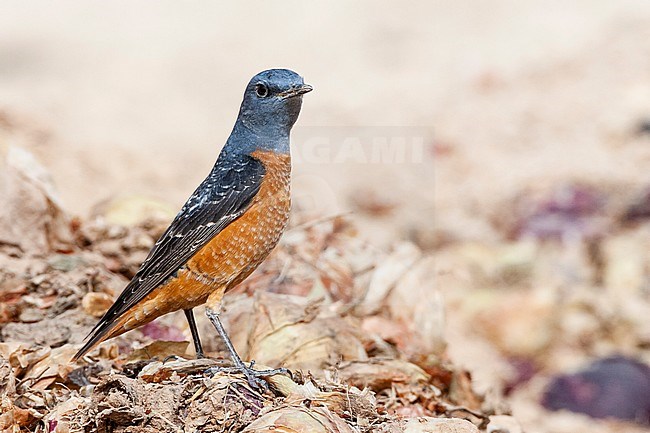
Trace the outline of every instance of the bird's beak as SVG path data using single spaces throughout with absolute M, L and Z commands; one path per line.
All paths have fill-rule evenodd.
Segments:
M 302 95 L 309 92 L 313 90 L 313 87 L 307 84 L 303 84 L 303 85 L 291 89 L 287 91 L 283 92 L 279 94 L 280 98 L 283 99 L 291 98 L 293 97 Z

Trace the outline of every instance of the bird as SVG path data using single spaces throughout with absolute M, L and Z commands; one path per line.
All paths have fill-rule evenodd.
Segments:
M 253 361 L 247 366 L 237 353 L 219 318 L 222 297 L 243 281 L 262 263 L 277 244 L 288 223 L 291 201 L 290 192 L 291 174 L 290 133 L 301 112 L 303 95 L 313 90 L 298 73 L 287 69 L 269 69 L 256 74 L 247 84 L 236 122 L 211 171 L 193 193 L 155 244 L 133 278 L 87 336 L 83 345 L 71 361 L 76 361 L 101 342 L 143 325 L 170 312 L 183 310 L 191 333 L 197 358 L 205 357 L 192 309 L 204 304 L 207 317 L 223 340 L 236 370 L 244 374 L 249 384 L 258 389 L 268 387 L 263 378 L 288 371 L 283 368 L 264 370 L 253 370 Z

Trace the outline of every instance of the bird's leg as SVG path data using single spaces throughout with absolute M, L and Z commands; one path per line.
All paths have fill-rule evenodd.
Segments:
M 262 370 L 255 370 L 252 368 L 255 361 L 251 361 L 249 367 L 245 364 L 237 353 L 220 320 L 217 312 L 208 307 L 206 307 L 206 314 L 223 340 L 234 363 L 234 370 L 238 371 L 244 374 L 250 386 L 258 390 L 265 390 L 269 388 L 266 382 L 259 377 L 266 377 L 278 374 L 290 374 L 289 370 L 285 368 Z M 224 371 L 224 368 L 215 367 L 207 370 L 209 372 Z
M 197 359 L 201 359 L 205 357 L 199 335 L 192 309 L 185 309 L 184 312 L 189 325 L 189 326 L 193 340 L 194 345 Z

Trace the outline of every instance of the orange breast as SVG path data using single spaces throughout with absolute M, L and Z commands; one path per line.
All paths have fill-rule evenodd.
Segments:
M 288 222 L 290 207 L 290 156 L 258 151 L 252 154 L 265 165 L 266 173 L 259 192 L 245 214 L 229 225 L 217 236 L 200 250 L 187 264 L 188 271 L 198 280 L 202 280 L 207 286 L 212 287 L 224 284 L 230 289 L 245 279 L 268 255 L 277 244 Z
M 266 173 L 259 192 L 246 212 L 240 217 L 225 228 L 190 259 L 184 267 L 179 270 L 176 277 L 171 279 L 153 291 L 121 318 L 117 327 L 107 338 L 117 335 L 151 321 L 156 318 L 173 311 L 192 308 L 205 303 L 208 296 L 215 291 L 220 291 L 222 295 L 242 281 L 255 270 L 277 244 L 288 222 L 290 207 L 290 157 L 269 152 L 256 151 L 252 155 L 265 165 Z

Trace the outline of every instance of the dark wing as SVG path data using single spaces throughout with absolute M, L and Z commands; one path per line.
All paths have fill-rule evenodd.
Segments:
M 217 165 L 192 195 L 168 228 L 154 246 L 134 277 L 87 337 L 88 341 L 75 357 L 80 357 L 97 343 L 107 333 L 118 318 L 144 298 L 178 270 L 200 249 L 228 225 L 244 213 L 260 189 L 265 171 L 263 164 L 258 160 L 248 155 L 237 160 L 217 161 Z

